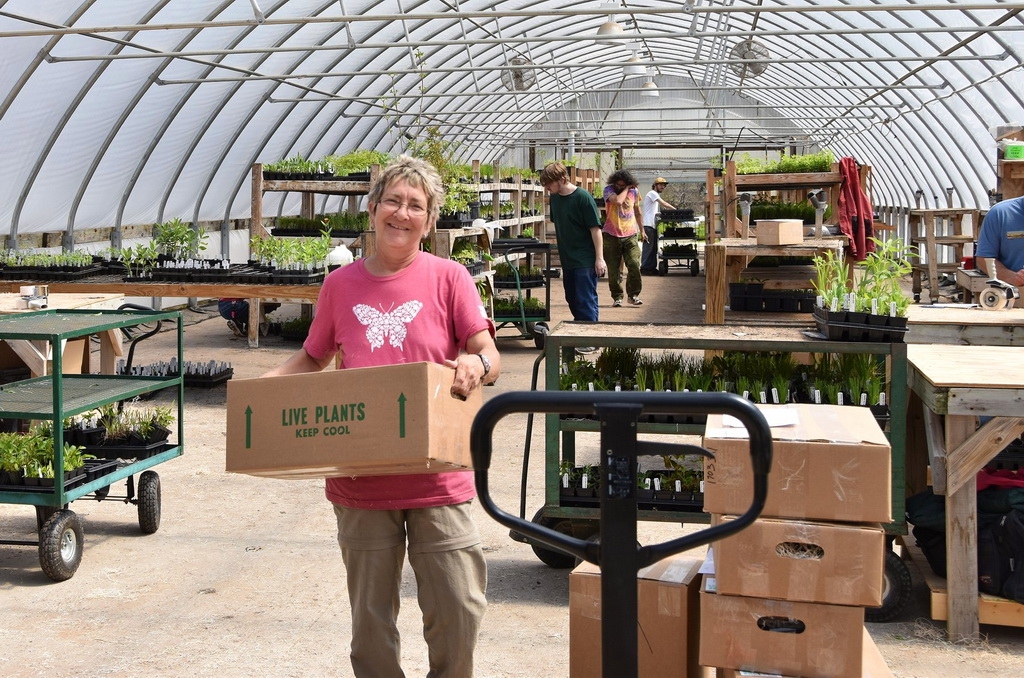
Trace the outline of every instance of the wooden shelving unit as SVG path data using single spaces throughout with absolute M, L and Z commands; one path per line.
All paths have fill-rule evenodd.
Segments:
M 805 202 L 809 190 L 825 190 L 828 197 L 828 202 L 832 209 L 832 216 L 826 223 L 835 225 L 838 212 L 838 201 L 842 178 L 838 170 L 838 164 L 834 164 L 831 172 L 771 174 L 756 174 L 738 175 L 734 161 L 727 161 L 721 177 L 721 189 L 716 199 L 708 200 L 708 242 L 714 242 L 716 238 L 715 229 L 717 212 L 723 214 L 724 232 L 723 237 L 740 237 L 742 228 L 740 220 L 734 216 L 738 196 L 744 192 L 775 192 L 781 200 L 792 202 Z M 719 178 L 709 169 L 707 183 L 709 196 L 714 196 L 714 186 Z

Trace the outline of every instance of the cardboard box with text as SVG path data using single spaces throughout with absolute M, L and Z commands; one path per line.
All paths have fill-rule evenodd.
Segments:
M 440 364 L 423 362 L 407 364 L 229 381 L 227 397 L 227 471 L 276 478 L 298 478 L 423 473 L 470 469 L 470 424 L 483 401 L 478 388 L 464 402 L 450 395 L 455 371 Z

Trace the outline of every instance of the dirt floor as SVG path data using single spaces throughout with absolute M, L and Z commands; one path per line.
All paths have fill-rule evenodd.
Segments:
M 72 580 L 55 585 L 41 572 L 36 548 L 0 545 L 0 676 L 351 676 L 347 655 L 350 622 L 344 586 L 345 573 L 334 537 L 334 520 L 320 480 L 280 481 L 224 473 L 226 388 L 186 390 L 186 455 L 158 466 L 162 487 L 162 525 L 156 534 L 140 533 L 135 507 L 119 501 L 82 499 L 70 507 L 83 518 L 86 544 L 82 564 Z M 568 675 L 568 571 L 549 568 L 476 507 L 489 567 L 489 607 L 475 659 L 480 677 Z M 1024 656 L 1024 629 L 984 626 L 980 643 L 947 643 L 942 623 L 928 620 L 928 591 L 914 567 L 913 603 L 895 622 L 868 627 L 895 676 L 1006 676 L 1019 674 Z M 233 337 L 211 305 L 202 313 L 187 310 L 186 359 L 231 361 L 237 378 L 255 377 L 283 360 L 298 347 L 271 335 L 255 351 Z M 644 306 L 612 309 L 606 285 L 601 285 L 601 319 L 607 321 L 701 323 L 704 279 L 675 269 L 665 278 L 645 278 Z M 526 431 L 525 416 L 505 418 L 496 433 L 491 485 L 499 506 L 518 513 Z M 539 352 L 512 327 L 499 330 L 504 376 L 486 395 L 531 388 L 531 370 Z M 408 676 L 426 675 L 427 665 L 412 575 L 408 568 L 403 581 L 401 625 L 404 667 Z M 0 539 L 33 539 L 37 523 L 30 507 L 0 504 Z M 530 446 L 527 501 L 528 518 L 542 505 L 543 426 L 537 425 Z M 642 522 L 641 542 L 658 543 L 700 526 Z M 174 338 L 166 332 L 140 346 L 137 364 L 166 359 Z M 552 292 L 553 322 L 569 319 L 557 279 Z M 581 445 L 581 458 L 594 453 L 593 440 Z M 285 306 L 278 313 L 296 313 L 297 307 Z

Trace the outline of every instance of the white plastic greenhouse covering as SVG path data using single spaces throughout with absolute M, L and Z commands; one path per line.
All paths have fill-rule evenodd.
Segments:
M 630 151 L 698 171 L 713 157 L 786 149 L 799 152 L 827 149 L 872 166 L 875 205 L 912 206 L 916 190 L 967 207 L 988 207 L 988 191 L 995 187 L 996 146 L 991 128 L 1022 122 L 1023 2 L 878 0 L 644 1 L 428 0 L 9 0 L 0 4 L 0 236 L 156 223 L 173 217 L 220 224 L 250 216 L 250 166 L 299 154 L 310 158 L 362 148 L 397 153 L 432 125 L 455 143 L 460 160 L 525 164 L 590 151 Z M 298 212 L 298 195 L 267 195 L 266 215 Z

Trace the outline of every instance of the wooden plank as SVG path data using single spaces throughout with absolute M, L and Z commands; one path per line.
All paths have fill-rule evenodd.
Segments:
M 723 224 L 723 238 L 730 238 L 738 236 L 741 230 L 741 225 L 736 216 L 737 178 L 735 164 L 732 160 L 725 164 L 722 180 L 721 205 Z
M 977 508 L 977 489 L 975 483 L 967 483 L 946 495 L 946 534 L 947 578 L 949 586 L 947 631 L 950 640 L 956 642 L 964 639 L 977 640 L 979 631 L 978 619 Z M 959 447 L 974 429 L 974 417 L 958 415 L 947 415 L 945 421 L 945 440 L 947 449 Z
M 946 344 L 973 345 L 1024 346 L 1024 327 L 984 325 L 948 325 L 934 324 L 914 325 L 911 321 L 908 332 L 904 336 L 904 341 L 909 344 Z
M 705 324 L 710 325 L 723 325 L 725 321 L 726 287 L 726 246 L 720 243 L 707 245 L 705 252 L 706 285 L 705 314 Z
M 290 299 L 316 302 L 321 285 L 258 285 L 227 283 L 139 283 L 111 282 L 93 283 L 84 282 L 64 282 L 48 283 L 51 293 L 120 294 L 125 296 L 154 297 L 180 297 Z M 0 291 L 17 292 L 20 285 L 27 284 L 23 281 L 3 282 L 0 286 Z
M 287 191 L 333 195 L 364 195 L 368 193 L 370 188 L 370 181 L 329 181 L 307 180 L 300 181 L 284 180 L 262 180 L 262 191 Z
M 262 167 L 261 163 L 256 163 L 252 166 L 251 175 L 251 196 L 250 229 L 250 239 L 263 236 L 262 217 L 262 196 L 263 190 Z
M 120 330 L 108 330 L 100 335 L 100 373 L 105 374 L 116 374 L 116 359 L 123 356 L 122 334 Z
M 945 414 L 948 392 L 944 389 L 935 387 L 913 364 L 908 363 L 908 385 L 917 395 L 928 409 L 938 414 Z
M 842 180 L 841 173 L 837 172 L 828 172 L 791 173 L 769 174 L 748 174 L 736 175 L 735 184 L 737 188 L 766 189 L 797 188 L 823 188 L 830 184 L 841 184 Z
M 949 470 L 947 481 L 947 492 L 954 492 L 967 482 L 974 482 L 979 471 L 1011 442 L 1024 433 L 1024 417 L 995 417 L 969 436 L 961 445 L 947 454 L 947 462 Z
M 934 493 L 941 496 L 947 494 L 947 454 L 940 416 L 923 404 L 924 416 L 923 420 L 929 460 L 929 467 L 931 474 L 931 483 Z
M 1001 159 L 998 162 L 1000 176 L 1004 179 L 1024 179 L 1024 160 L 1009 160 Z M 1009 197 L 1004 195 L 1004 200 Z
M 908 322 L 911 326 L 918 325 L 960 325 L 997 327 L 1016 326 L 1024 327 L 1024 308 L 1017 308 L 998 311 L 985 310 L 979 307 L 953 307 L 937 306 L 926 304 L 911 304 L 907 309 Z M 986 276 L 973 276 L 971 286 L 974 287 L 973 281 Z
M 1020 351 L 1012 347 L 992 346 L 919 345 L 908 345 L 908 360 L 926 379 L 937 387 L 961 387 L 1012 388 L 1024 384 L 1024 365 L 1020 360 Z
M 1016 415 L 1024 410 L 1024 388 L 1017 388 L 1013 389 L 1002 387 L 987 388 L 983 386 L 975 387 L 949 388 L 947 392 L 946 412 L 950 414 L 974 416 L 985 416 Z

